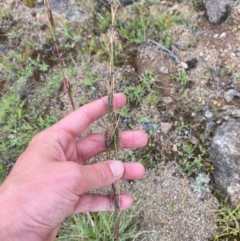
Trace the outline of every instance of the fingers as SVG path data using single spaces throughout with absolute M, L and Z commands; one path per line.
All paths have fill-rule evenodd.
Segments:
M 104 140 L 104 134 L 91 134 L 81 139 L 76 143 L 76 147 L 78 155 L 78 160 L 76 160 L 76 162 L 81 163 L 102 152 L 106 151 L 106 148 Z M 119 148 L 138 148 L 143 147 L 147 144 L 148 140 L 148 139 L 147 135 L 143 132 L 139 131 L 124 131 L 119 134 L 120 144 Z
M 75 192 L 79 194 L 79 195 L 83 193 L 88 190 L 95 189 L 103 188 L 108 186 L 120 179 L 123 176 L 124 172 L 124 166 L 122 162 L 118 161 L 106 161 L 104 162 L 88 165 L 81 166 L 80 164 L 78 169 L 80 172 L 78 176 L 77 184 Z
M 91 103 L 87 104 L 73 112 L 55 124 L 52 128 L 58 130 L 62 130 L 72 135 L 73 138 L 75 138 L 80 135 L 81 135 L 84 130 L 92 123 L 107 113 L 108 107 L 108 98 L 107 96 L 102 98 Z M 126 102 L 126 98 L 124 94 L 118 93 L 120 94 L 114 94 L 114 108 L 117 109 L 123 106 Z
M 113 211 L 114 209 L 114 205 L 112 202 L 111 197 L 112 196 L 108 195 L 90 194 L 87 194 L 80 196 L 79 200 L 77 203 L 73 212 L 74 214 L 84 212 L 88 212 L 107 211 Z M 122 210 L 130 208 L 133 202 L 132 197 L 126 194 L 121 194 L 120 197 L 120 209 Z
M 144 176 L 145 172 L 145 170 L 144 166 L 140 163 L 124 163 L 124 173 L 121 179 L 134 180 L 140 179 Z
M 95 189 L 103 188 L 108 186 L 114 183 L 120 179 L 139 179 L 143 177 L 145 171 L 143 165 L 139 163 L 123 163 L 119 161 L 104 161 L 106 162 L 97 163 L 89 165 L 84 165 L 84 166 L 76 164 L 73 167 L 72 171 L 65 172 L 73 182 L 73 190 L 77 195 L 81 195 L 83 193 L 88 190 Z M 74 164 L 72 161 L 72 165 Z

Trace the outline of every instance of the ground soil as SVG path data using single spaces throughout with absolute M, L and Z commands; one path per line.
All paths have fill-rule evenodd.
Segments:
M 150 106 L 147 96 L 143 98 L 140 104 L 131 109 L 131 118 L 120 119 L 121 128 L 145 129 L 144 124 L 140 119 L 144 117 L 148 117 L 148 122 L 154 125 L 151 141 L 154 145 L 133 153 L 125 151 L 122 155 L 133 161 L 147 155 L 145 162 L 147 169 L 144 179 L 131 184 L 131 191 L 135 199 L 141 201 L 143 208 L 143 218 L 140 229 L 148 235 L 144 240 L 179 241 L 203 241 L 212 240 L 217 231 L 217 217 L 210 211 L 218 208 L 219 203 L 213 191 L 202 197 L 192 192 L 191 186 L 197 175 L 190 175 L 181 169 L 183 156 L 182 143 L 189 143 L 193 145 L 204 145 L 211 140 L 211 136 L 217 126 L 229 117 L 229 109 L 238 109 L 240 101 L 236 96 L 230 103 L 226 102 L 224 95 L 228 89 L 240 90 L 239 76 L 240 60 L 240 29 L 239 25 L 240 5 L 233 9 L 231 14 L 227 21 L 218 25 L 212 25 L 208 20 L 204 11 L 198 11 L 187 1 L 182 1 L 169 4 L 165 1 L 155 1 L 163 8 L 170 12 L 179 11 L 183 17 L 171 28 L 172 42 L 172 50 L 179 58 L 181 62 L 197 60 L 196 66 L 187 72 L 187 83 L 183 84 L 178 76 L 181 70 L 178 64 L 170 57 L 162 53 L 148 41 L 140 45 L 134 46 L 132 59 L 127 63 L 116 67 L 116 91 L 122 91 L 126 85 L 130 85 L 139 81 L 139 77 L 147 70 L 151 70 L 157 79 L 153 88 L 157 91 L 160 100 L 156 106 Z M 19 1 L 9 1 L 0 3 L 0 7 L 10 9 L 11 18 L 1 21 L 0 46 L 10 48 L 5 33 L 14 26 L 17 29 L 21 29 L 21 39 L 14 37 L 15 44 L 7 51 L 22 48 L 24 51 L 24 40 L 31 39 L 38 41 L 39 49 L 46 41 L 49 30 L 43 30 L 48 25 L 41 0 L 33 10 L 25 6 Z M 77 66 L 83 62 L 80 50 L 75 46 L 71 46 L 70 51 L 62 52 L 67 61 L 72 58 L 77 67 L 70 82 L 74 90 L 74 103 L 80 103 L 80 99 L 92 100 L 107 94 L 106 84 L 103 80 L 93 87 L 83 87 L 84 70 L 90 69 L 102 79 L 106 78 L 106 69 L 107 63 L 98 57 L 89 55 L 86 61 L 87 66 Z M 52 99 L 50 110 L 64 116 L 72 110 L 65 90 L 59 88 L 58 99 Z M 78 9 L 90 16 L 93 9 L 93 2 L 89 1 L 85 4 L 77 4 Z M 65 19 L 64 10 L 54 12 L 57 27 Z M 98 121 L 88 132 L 101 131 L 102 127 Z M 211 165 L 207 154 L 203 156 L 204 165 Z M 83 37 L 82 41 L 90 41 L 92 33 Z M 52 72 L 57 69 L 57 64 L 51 63 Z M 0 81 L 2 87 L 7 89 L 5 81 Z M 128 184 L 123 184 L 123 189 L 129 190 Z M 102 160 L 105 156 L 101 156 L 96 160 Z M 98 37 L 104 39 L 104 33 Z M 155 11 L 154 7 L 149 11 Z M 183 123 L 183 129 L 179 128 Z M 170 128 L 164 129 L 164 125 Z M 211 189 L 216 188 L 212 184 Z M 210 117 L 206 114 L 210 112 Z M 208 171 L 206 167 L 203 171 Z

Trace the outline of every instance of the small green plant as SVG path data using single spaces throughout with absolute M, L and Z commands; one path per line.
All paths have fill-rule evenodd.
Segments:
M 223 201 L 218 209 L 213 211 L 218 217 L 218 233 L 215 237 L 215 241 L 219 241 L 223 240 L 226 241 L 239 240 L 240 236 L 240 222 L 239 224 L 240 218 L 240 205 L 234 208 L 229 207 L 227 201 Z
M 210 68 L 209 68 L 205 70 L 204 75 L 206 77 L 210 78 L 212 76 L 212 72 Z
M 9 18 L 11 15 L 9 9 L 3 9 L 5 10 L 0 10 L 0 20 L 5 20 L 9 19 Z
M 157 28 L 160 32 L 168 29 L 174 25 L 178 20 L 179 22 L 180 17 L 179 12 L 175 12 L 172 14 L 168 12 L 167 13 L 161 14 L 157 14 L 154 18 L 154 24 L 155 24 Z
M 169 30 L 180 18 L 180 16 L 178 12 L 176 12 L 172 14 L 168 12 L 166 13 L 160 14 L 156 14 L 156 16 L 154 18 L 154 22 L 156 30 L 159 34 L 159 37 L 166 48 L 170 48 L 171 46 L 172 39 L 171 34 Z
M 197 147 L 189 143 L 183 143 L 181 152 L 179 152 L 179 155 L 182 156 L 183 160 L 182 165 L 182 169 L 189 175 L 196 174 L 200 172 L 204 165 L 203 162 L 202 155 L 199 154 L 198 156 L 196 153 L 196 149 Z
M 103 11 L 105 12 L 97 13 L 96 18 L 97 25 L 98 29 L 96 29 L 102 31 L 100 32 L 106 31 L 109 26 L 110 26 L 112 19 L 111 13 L 108 11 Z
M 145 87 L 140 84 L 139 84 L 135 86 L 128 86 L 124 88 L 124 93 L 127 95 L 128 99 L 129 102 L 135 105 L 139 105 L 141 102 L 143 98 L 146 94 L 146 89 L 143 88 Z
M 61 31 L 60 31 L 67 39 L 72 41 L 73 42 L 79 42 L 81 38 L 82 32 L 83 29 L 78 26 L 77 28 L 72 26 L 71 25 L 67 20 L 65 23 L 64 21 L 62 25 L 61 26 Z
M 117 113 L 122 117 L 126 117 L 124 118 L 129 117 L 131 116 L 131 112 L 128 106 L 126 105 L 120 109 L 117 110 Z
M 156 106 L 158 103 L 160 99 L 159 95 L 156 91 L 152 91 L 148 96 L 148 101 L 151 106 Z
M 137 121 L 142 124 L 144 123 L 148 123 L 150 120 L 148 116 L 141 116 L 139 120 Z
M 182 87 L 186 87 L 186 86 L 188 79 L 188 74 L 187 72 L 183 70 L 179 70 L 178 73 L 178 75 L 174 77 L 175 80 L 180 83 Z
M 134 16 L 129 17 L 124 23 L 120 21 L 118 23 L 118 31 L 120 36 L 125 39 L 132 43 L 140 44 L 146 41 L 154 32 L 154 30 L 152 26 L 153 18 L 150 16 L 146 15 L 141 15 L 138 17 Z
M 152 90 L 153 85 L 157 82 L 157 77 L 153 75 L 153 74 L 150 70 L 146 70 L 140 77 L 139 80 L 138 84 L 137 84 L 134 86 L 127 86 L 124 88 L 124 92 L 127 96 L 130 103 L 134 105 L 139 105 L 144 97 L 149 93 L 150 93 L 154 92 Z M 155 100 L 152 101 L 156 101 L 156 96 L 154 96 Z
M 100 78 L 98 76 L 94 75 L 92 71 L 87 71 L 85 75 L 83 80 L 83 84 L 88 87 L 93 87 L 95 83 L 96 84 L 99 80 L 100 82 Z

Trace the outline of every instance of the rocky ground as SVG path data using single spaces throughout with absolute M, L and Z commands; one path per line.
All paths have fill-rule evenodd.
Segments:
M 144 240 L 181 241 L 195 240 L 200 241 L 213 240 L 218 230 L 217 217 L 211 210 L 218 208 L 220 204 L 213 178 L 213 166 L 208 154 L 209 143 L 216 129 L 231 118 L 238 118 L 240 89 L 239 77 L 240 59 L 240 29 L 239 25 L 240 5 L 235 5 L 236 1 L 231 1 L 231 14 L 220 24 L 211 24 L 201 1 L 156 1 L 152 4 L 144 5 L 147 1 L 136 3 L 144 6 L 143 14 L 155 15 L 167 12 L 169 18 L 178 12 L 179 18 L 168 30 L 172 40 L 169 49 L 178 57 L 179 61 L 165 54 L 151 39 L 160 44 L 161 40 L 155 32 L 144 41 L 130 44 L 119 36 L 118 48 L 125 49 L 117 55 L 119 62 L 116 66 L 116 92 L 123 91 L 129 96 L 129 104 L 119 124 L 122 129 L 141 129 L 149 133 L 150 139 L 148 146 L 142 150 L 126 151 L 121 154 L 123 158 L 131 161 L 140 160 L 148 169 L 143 180 L 134 183 L 131 187 L 131 192 L 144 208 L 141 228 L 147 235 Z M 96 1 L 52 0 L 53 16 L 55 20 L 57 36 L 66 69 L 69 65 L 74 66 L 67 72 L 73 91 L 74 102 L 78 106 L 106 94 L 106 71 L 107 67 L 106 54 L 99 46 L 97 42 L 106 39 L 106 30 L 101 32 L 97 28 L 99 19 L 94 14 Z M 22 63 L 37 54 L 48 60 L 49 72 L 40 72 L 38 78 L 34 75 L 21 91 L 27 95 L 27 101 L 31 103 L 31 90 L 35 92 L 35 86 L 44 81 L 48 74 L 58 71 L 56 59 L 52 60 L 48 56 L 54 54 L 53 46 L 49 40 L 50 33 L 43 3 L 39 0 L 33 8 L 29 8 L 20 1 L 7 0 L 0 4 L 0 8 L 9 10 L 10 16 L 0 20 L 0 54 L 9 57 L 11 51 L 21 52 Z M 49 110 L 63 116 L 70 112 L 71 108 L 66 91 L 60 87 L 55 97 L 50 100 Z M 0 63 L 0 70 L 2 74 L 0 78 L 1 96 L 13 88 L 13 76 L 4 70 L 5 65 Z M 121 9 L 119 15 L 127 21 L 133 11 L 133 4 Z M 129 93 L 127 87 L 132 86 L 136 88 L 147 75 L 143 90 L 132 97 L 133 88 Z M 86 85 L 86 77 L 90 73 L 99 80 Z M 97 131 L 103 127 L 96 122 L 88 132 Z M 206 178 L 198 183 L 197 178 L 204 174 Z M 126 183 L 122 188 L 129 189 Z M 156 101 L 152 96 L 158 96 Z M 101 155 L 98 160 L 105 158 Z M 139 103 L 135 100 L 139 98 Z

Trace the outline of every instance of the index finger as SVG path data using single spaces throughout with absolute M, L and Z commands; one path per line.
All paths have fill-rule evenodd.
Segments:
M 102 116 L 106 114 L 108 110 L 108 96 L 105 96 L 105 97 L 85 105 L 76 110 L 52 126 L 52 128 L 59 130 L 63 130 L 72 135 L 73 138 L 75 138 L 83 133 L 87 127 Z M 114 94 L 113 103 L 114 101 L 114 109 L 116 109 L 120 108 L 125 105 L 126 101 L 126 96 L 121 93 L 117 93 L 119 94 Z

